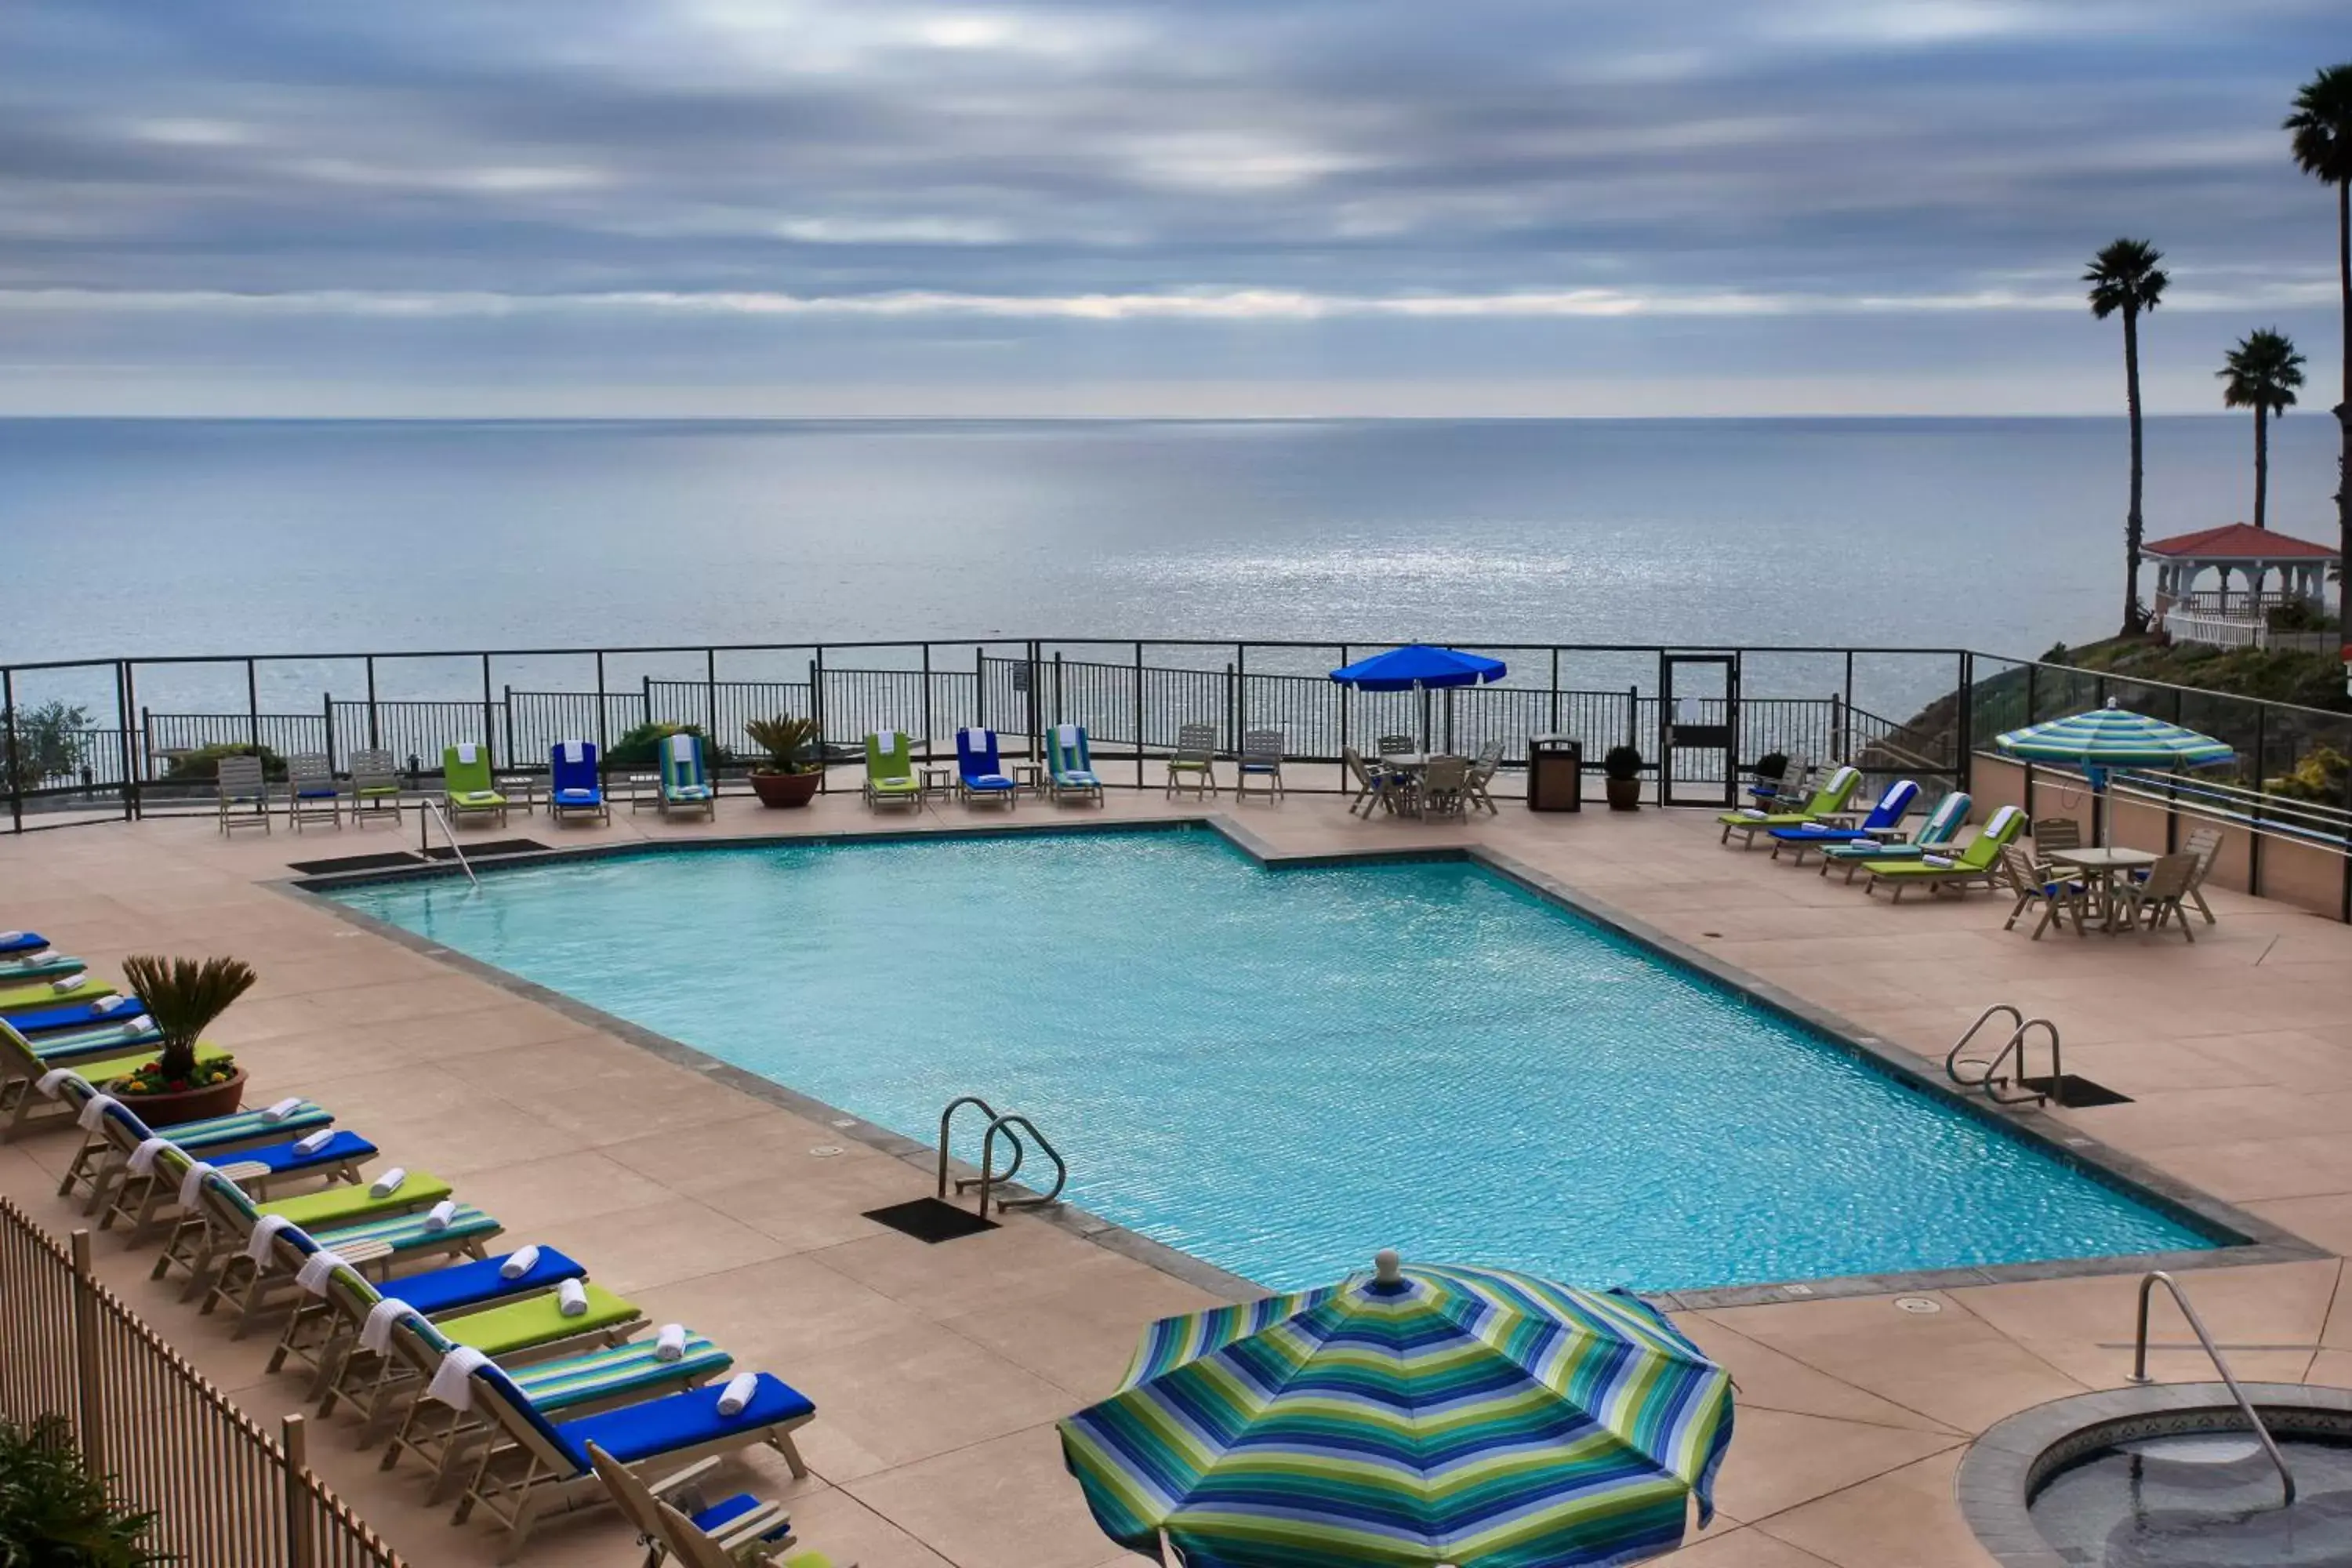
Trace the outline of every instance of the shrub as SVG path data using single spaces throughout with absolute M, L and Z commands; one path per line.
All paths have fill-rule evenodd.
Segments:
M 604 760 L 607 767 L 650 770 L 657 767 L 660 744 L 671 736 L 684 732 L 702 738 L 706 768 L 715 771 L 735 760 L 726 748 L 712 741 L 701 725 L 688 723 L 652 722 L 635 726 L 614 742 Z
M 123 1509 L 110 1500 L 104 1482 L 87 1475 L 64 1418 L 51 1415 L 26 1429 L 0 1418 L 0 1562 L 11 1568 L 148 1568 L 169 1560 L 142 1544 L 156 1516 Z
M 258 755 L 262 760 L 265 778 L 280 782 L 288 776 L 286 760 L 268 747 L 244 743 L 222 743 L 203 747 L 172 758 L 164 780 L 169 783 L 214 783 L 217 778 L 219 763 L 224 757 Z
M 1630 744 L 1621 744 L 1609 749 L 1602 760 L 1602 769 L 1606 777 L 1615 780 L 1631 780 L 1638 777 L 1643 764 L 1643 758 L 1639 749 Z
M 815 721 L 780 714 L 774 717 L 751 721 L 744 727 L 751 740 L 764 751 L 772 771 L 788 775 L 817 771 L 814 756 L 818 738 Z
M 2262 787 L 2266 793 L 2292 799 L 2338 805 L 2344 800 L 2347 772 L 2352 770 L 2352 761 L 2333 748 L 2321 743 L 2305 756 L 2294 772 L 2264 779 Z
M 88 757 L 90 718 L 86 710 L 57 700 L 28 710 L 0 710 L 0 774 L 5 774 L 6 786 L 19 792 L 32 791 L 59 778 L 79 782 L 79 772 Z M 13 738 L 13 752 L 6 746 Z

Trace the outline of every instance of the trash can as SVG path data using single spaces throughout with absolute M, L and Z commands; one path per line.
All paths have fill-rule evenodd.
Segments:
M 1581 796 L 1581 742 L 1566 735 L 1554 734 L 1530 737 L 1528 743 L 1528 803 L 1531 811 L 1580 811 Z

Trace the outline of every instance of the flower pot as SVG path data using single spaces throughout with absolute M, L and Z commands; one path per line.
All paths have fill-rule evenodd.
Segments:
M 247 1077 L 244 1069 L 238 1068 L 230 1079 L 218 1083 L 189 1089 L 153 1094 L 118 1094 L 120 1103 L 153 1127 L 230 1114 L 239 1109 Z
M 1610 809 L 1619 811 L 1634 811 L 1640 808 L 1641 780 L 1637 777 L 1629 779 L 1610 778 L 1605 780 L 1606 799 Z
M 764 806 L 774 808 L 792 808 L 806 806 L 817 791 L 823 776 L 819 773 L 784 773 L 754 771 L 748 776 L 753 791 Z

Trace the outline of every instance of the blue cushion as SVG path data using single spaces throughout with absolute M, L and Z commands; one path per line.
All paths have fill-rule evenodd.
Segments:
M 772 1375 L 761 1373 L 751 1402 L 734 1417 L 720 1416 L 717 1405 L 726 1385 L 715 1384 L 557 1425 L 553 1432 L 582 1471 L 591 1468 L 584 1448 L 592 1440 L 625 1465 L 814 1414 L 814 1402 Z
M 511 1253 L 391 1279 L 383 1288 L 383 1295 L 400 1299 L 427 1316 L 498 1300 L 506 1296 L 549 1289 L 567 1279 L 585 1278 L 585 1268 L 553 1247 L 542 1247 L 532 1268 L 515 1279 L 507 1279 L 499 1272 Z
M 122 1022 L 145 1014 L 145 1005 L 133 998 L 133 1005 L 100 1013 L 92 1004 L 85 1003 L 34 1011 L 11 1017 L 8 1022 L 20 1034 L 30 1036 L 40 1033 L 83 1027 L 100 1024 Z
M 297 1151 L 294 1141 L 245 1151 L 223 1157 L 226 1162 L 261 1163 L 273 1174 L 297 1171 L 373 1156 L 380 1151 L 370 1142 L 349 1131 L 338 1131 L 316 1152 L 306 1154 Z
M 690 1521 L 698 1530 L 707 1534 L 716 1534 L 730 1521 L 748 1513 L 761 1506 L 761 1499 L 749 1492 L 736 1494 L 693 1515 Z M 787 1518 L 779 1520 L 773 1528 L 761 1533 L 761 1540 L 774 1540 L 790 1533 L 790 1523 Z
M 1008 776 L 997 773 L 964 774 L 962 782 L 966 787 L 977 790 L 1003 790 L 1016 788 L 1014 781 Z
M 27 931 L 10 941 L 0 942 L 0 954 L 11 954 L 35 952 L 50 945 L 47 939 L 37 933 Z
M 593 788 L 564 788 L 554 791 L 553 797 L 556 802 L 562 805 L 599 805 L 602 800 L 601 791 Z

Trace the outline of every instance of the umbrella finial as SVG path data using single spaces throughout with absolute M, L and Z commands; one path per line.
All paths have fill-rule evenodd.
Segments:
M 2119 708 L 2119 700 L 2116 697 L 2109 696 L 2103 706 L 2110 710 Z
M 1377 1253 L 1374 1259 L 1376 1282 L 1383 1284 L 1396 1284 L 1402 1280 L 1401 1256 L 1394 1248 L 1384 1248 Z

